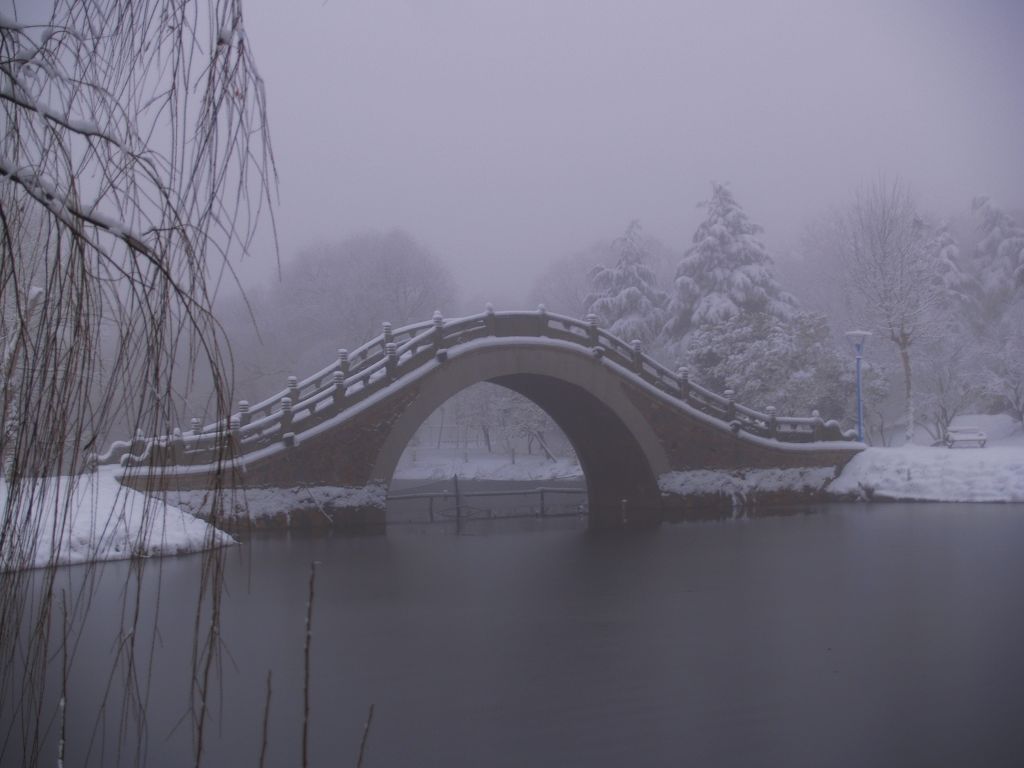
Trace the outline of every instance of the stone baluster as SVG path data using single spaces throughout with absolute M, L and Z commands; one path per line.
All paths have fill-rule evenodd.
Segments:
M 201 420 L 197 417 L 192 417 L 190 421 L 190 426 L 193 436 L 197 436 L 201 434 Z
M 397 352 L 397 346 L 394 342 L 390 342 L 385 345 L 385 368 L 388 381 L 394 381 L 397 376 L 398 357 Z
M 587 327 L 588 344 L 592 347 L 598 346 L 598 319 L 596 314 L 591 313 L 586 315 L 585 319 Z
M 333 384 L 335 388 L 333 398 L 333 403 L 336 411 L 340 411 L 344 406 L 344 401 L 346 392 L 346 388 L 344 382 L 345 377 L 341 370 L 335 370 L 332 375 Z
M 548 316 L 546 306 L 542 303 L 538 305 L 537 312 L 538 319 L 537 330 L 537 336 L 546 336 L 548 328 Z
M 681 400 L 686 401 L 689 399 L 690 391 L 690 385 L 688 368 L 684 366 L 677 368 L 677 375 L 680 393 L 679 395 Z
M 250 423 L 252 416 L 250 412 L 250 403 L 246 400 L 239 400 L 239 419 L 240 425 L 244 427 Z
M 445 344 L 444 331 L 445 321 L 440 311 L 435 310 L 432 316 L 434 343 L 437 359 L 442 361 L 446 359 L 447 355 L 444 350 Z
M 240 416 L 232 416 L 229 421 L 228 448 L 228 457 L 234 457 L 239 456 L 241 452 L 239 448 L 241 440 L 241 421 Z
M 735 398 L 735 392 L 730 389 L 726 389 L 723 394 L 726 400 L 725 411 L 725 421 L 733 421 L 736 415 Z
M 489 336 L 495 336 L 497 331 L 496 326 L 496 319 L 494 309 L 492 303 L 487 302 L 485 306 L 484 320 L 486 329 Z
M 299 402 L 299 395 L 298 380 L 296 376 L 289 376 L 287 380 L 287 388 L 288 396 L 291 400 L 293 404 Z
M 382 350 L 386 350 L 387 345 L 393 342 L 392 324 L 388 321 L 382 322 Z
M 280 419 L 282 433 L 289 431 L 292 423 L 293 415 L 293 409 L 292 411 L 293 402 L 291 398 L 286 396 L 281 399 L 281 421 Z
M 767 427 L 770 438 L 777 439 L 778 435 L 778 422 L 776 412 L 776 408 L 773 406 L 767 406 L 766 411 L 768 417 L 767 422 Z
M 812 425 L 813 431 L 813 439 L 816 441 L 823 439 L 823 435 L 824 423 L 820 416 L 819 410 L 812 410 L 811 416 L 814 421 Z
M 338 348 L 338 369 L 342 375 L 342 377 L 348 377 L 350 367 L 348 350 L 344 348 Z
M 172 465 L 179 465 L 184 463 L 184 441 L 182 433 L 179 428 L 175 428 L 170 438 L 168 448 L 169 448 L 166 463 Z
M 642 373 L 643 367 L 643 349 L 641 340 L 635 339 L 631 341 L 632 355 L 632 362 L 633 368 L 636 373 Z

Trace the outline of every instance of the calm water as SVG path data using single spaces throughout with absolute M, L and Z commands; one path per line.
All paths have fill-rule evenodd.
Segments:
M 836 505 L 818 513 L 744 521 L 664 526 L 655 531 L 625 535 L 589 535 L 575 519 L 473 524 L 458 537 L 441 527 L 393 527 L 385 537 L 347 538 L 272 537 L 252 539 L 229 556 L 224 617 L 223 697 L 214 706 L 221 725 L 209 735 L 206 765 L 256 765 L 268 669 L 273 674 L 268 766 L 300 764 L 305 601 L 311 560 L 319 560 L 313 621 L 311 766 L 354 765 L 368 706 L 375 705 L 366 766 L 625 766 L 732 765 L 828 766 L 1024 765 L 1024 505 Z M 149 599 L 160 579 L 158 662 L 153 668 L 148 749 L 150 765 L 188 765 L 189 729 L 175 725 L 185 712 L 198 557 L 151 563 L 146 576 Z M 127 563 L 106 566 L 79 649 L 70 691 L 68 765 L 84 756 L 109 666 Z M 90 754 L 95 765 L 117 762 L 109 740 L 101 757 L 99 740 Z

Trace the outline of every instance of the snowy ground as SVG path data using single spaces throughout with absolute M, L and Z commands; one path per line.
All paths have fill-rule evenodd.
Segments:
M 953 423 L 954 427 L 976 427 L 985 431 L 989 439 L 985 448 L 963 447 L 954 448 L 914 446 L 895 448 L 869 448 L 854 458 L 828 489 L 833 494 L 871 498 L 961 502 L 1024 502 L 1024 429 L 1006 416 L 975 415 L 958 417 Z
M 35 546 L 24 546 L 19 552 L 20 541 L 15 537 L 8 538 L 0 555 L 0 572 L 17 567 L 28 568 L 186 553 L 234 543 L 230 536 L 174 507 L 152 500 L 148 516 L 143 514 L 145 495 L 123 488 L 114 479 L 114 467 L 101 467 L 97 473 L 80 477 L 73 493 L 68 520 L 64 521 L 56 511 L 66 506 L 59 501 L 67 495 L 67 478 L 48 481 L 42 489 L 45 495 L 41 502 L 33 504 L 33 512 L 37 517 L 39 535 Z M 8 487 L 0 480 L 0 505 L 6 505 Z
M 552 461 L 540 455 L 516 455 L 514 462 L 510 456 L 503 454 L 465 454 L 455 451 L 406 451 L 396 470 L 395 480 L 420 480 L 445 479 L 457 475 L 462 479 L 531 480 L 549 480 L 565 478 L 582 478 L 582 470 L 574 458 L 562 458 Z

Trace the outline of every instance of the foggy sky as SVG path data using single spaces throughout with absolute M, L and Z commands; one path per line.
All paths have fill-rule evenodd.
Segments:
M 882 174 L 903 176 L 927 211 L 942 215 L 967 212 L 971 196 L 985 192 L 1011 208 L 1024 204 L 1024 3 L 975 1 L 719 2 L 556 0 L 406 0 L 247 0 L 247 30 L 267 85 L 272 134 L 280 175 L 279 229 L 282 260 L 315 242 L 337 240 L 370 228 L 402 227 L 449 262 L 467 294 L 517 305 L 545 261 L 620 234 L 632 217 L 640 218 L 647 232 L 682 250 L 702 216 L 695 204 L 709 195 L 711 180 L 727 181 L 752 219 L 766 227 L 765 239 L 777 252 L 795 245 L 806 218 L 848 200 L 853 188 Z M 246 268 L 244 282 L 268 277 L 271 249 L 265 239 Z

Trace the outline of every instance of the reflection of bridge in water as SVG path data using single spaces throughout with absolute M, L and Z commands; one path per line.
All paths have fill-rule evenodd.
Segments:
M 435 313 L 434 319 L 392 331 L 386 323 L 382 334 L 350 353 L 340 349 L 338 359 L 305 380 L 289 379 L 287 389 L 251 407 L 245 400 L 229 421 L 201 426 L 195 419 L 187 432 L 117 444 L 100 461 L 121 461 L 123 484 L 140 489 L 193 490 L 211 487 L 217 473 L 230 485 L 249 488 L 344 487 L 388 486 L 404 448 L 423 421 L 451 396 L 476 383 L 489 382 L 509 388 L 539 405 L 568 436 L 585 474 L 591 522 L 601 525 L 658 520 L 665 502 L 657 478 L 670 471 L 700 469 L 842 467 L 862 446 L 841 433 L 838 424 L 816 417 L 787 417 L 751 409 L 733 401 L 730 393 L 716 394 L 690 381 L 686 369 L 671 371 L 645 354 L 637 341 L 629 344 L 598 327 L 592 315 L 585 322 L 540 310 L 533 312 L 487 312 L 449 321 Z

